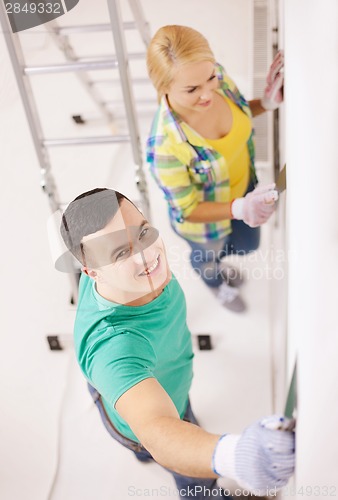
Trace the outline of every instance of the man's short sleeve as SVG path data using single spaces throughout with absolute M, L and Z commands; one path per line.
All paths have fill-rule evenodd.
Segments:
M 155 359 L 155 354 L 149 342 L 144 338 L 139 335 L 127 332 L 117 334 L 113 329 L 109 330 L 104 333 L 102 337 L 89 347 L 86 354 L 86 375 L 90 382 L 107 401 L 114 406 L 116 402 L 122 394 L 135 385 L 145 379 L 154 377 L 153 370 Z

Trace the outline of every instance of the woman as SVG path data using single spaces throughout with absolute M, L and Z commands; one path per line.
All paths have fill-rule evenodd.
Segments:
M 274 211 L 277 195 L 273 184 L 256 188 L 257 181 L 254 163 L 253 131 L 251 117 L 259 115 L 269 109 L 276 109 L 282 101 L 283 69 L 283 53 L 278 53 L 270 69 L 263 100 L 256 99 L 248 103 L 225 72 L 223 67 L 217 63 L 207 41 L 200 33 L 189 27 L 172 25 L 160 28 L 153 38 L 148 48 L 147 61 L 149 75 L 158 94 L 160 102 L 147 143 L 147 158 L 153 176 L 164 194 L 169 206 L 170 221 L 174 231 L 188 242 L 191 248 L 191 264 L 210 288 L 217 288 L 217 295 L 224 306 L 233 311 L 241 312 L 246 308 L 237 288 L 241 283 L 236 270 L 221 263 L 220 259 L 231 254 L 242 254 L 258 249 L 260 232 L 259 226 L 267 221 Z

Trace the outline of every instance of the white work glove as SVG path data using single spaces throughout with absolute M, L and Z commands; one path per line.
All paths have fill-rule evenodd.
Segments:
M 212 464 L 213 471 L 217 474 L 234 480 L 242 487 L 257 495 L 264 496 L 268 490 L 274 489 L 278 490 L 286 485 L 294 471 L 295 463 L 295 432 L 288 430 L 277 430 L 278 428 L 289 429 L 292 421 L 277 415 L 273 415 L 257 422 L 246 428 L 241 435 L 227 434 L 221 437 L 215 448 Z
M 238 198 L 234 199 L 231 205 L 231 214 L 234 219 L 242 220 L 251 227 L 256 227 L 266 222 L 275 210 L 275 203 L 278 199 L 278 193 L 275 189 L 275 182 L 269 185 L 257 187 L 252 191 L 246 194 L 246 196 L 242 198 Z
M 264 95 L 261 101 L 263 108 L 267 110 L 273 110 L 277 109 L 283 100 L 284 67 L 284 55 L 283 51 L 279 51 L 276 55 L 270 67 L 266 80 L 266 87 L 264 91 Z

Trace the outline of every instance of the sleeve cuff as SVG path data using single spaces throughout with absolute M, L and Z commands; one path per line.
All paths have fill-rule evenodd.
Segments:
M 237 198 L 232 201 L 230 209 L 231 215 L 233 219 L 243 220 L 244 214 L 244 198 Z
M 213 472 L 223 477 L 227 477 L 233 479 L 236 477 L 235 470 L 235 451 L 240 435 L 232 434 L 226 434 L 221 437 L 216 445 L 212 459 L 212 468 Z
M 269 99 L 267 99 L 264 97 L 263 97 L 260 102 L 261 102 L 261 106 L 267 111 L 272 111 L 278 109 L 279 105 L 280 104 L 276 103 Z

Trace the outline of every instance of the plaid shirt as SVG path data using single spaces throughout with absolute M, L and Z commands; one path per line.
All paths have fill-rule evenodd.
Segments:
M 186 220 L 200 202 L 206 201 L 225 202 L 230 202 L 230 187 L 228 167 L 224 157 L 210 146 L 207 141 L 184 122 L 180 118 L 169 106 L 166 97 L 163 96 L 153 122 L 151 131 L 147 143 L 147 161 L 152 175 L 164 194 L 169 206 L 169 214 L 172 227 L 180 235 L 186 239 L 197 242 L 204 243 L 208 241 L 220 239 L 231 232 L 231 221 L 226 219 L 220 222 L 208 223 L 194 223 Z M 251 118 L 251 111 L 248 103 L 240 93 L 234 83 L 225 73 L 224 68 L 216 63 L 216 72 L 219 82 L 219 93 L 228 97 L 244 112 Z M 247 143 L 250 160 L 251 181 L 257 183 L 254 165 L 253 129 Z

